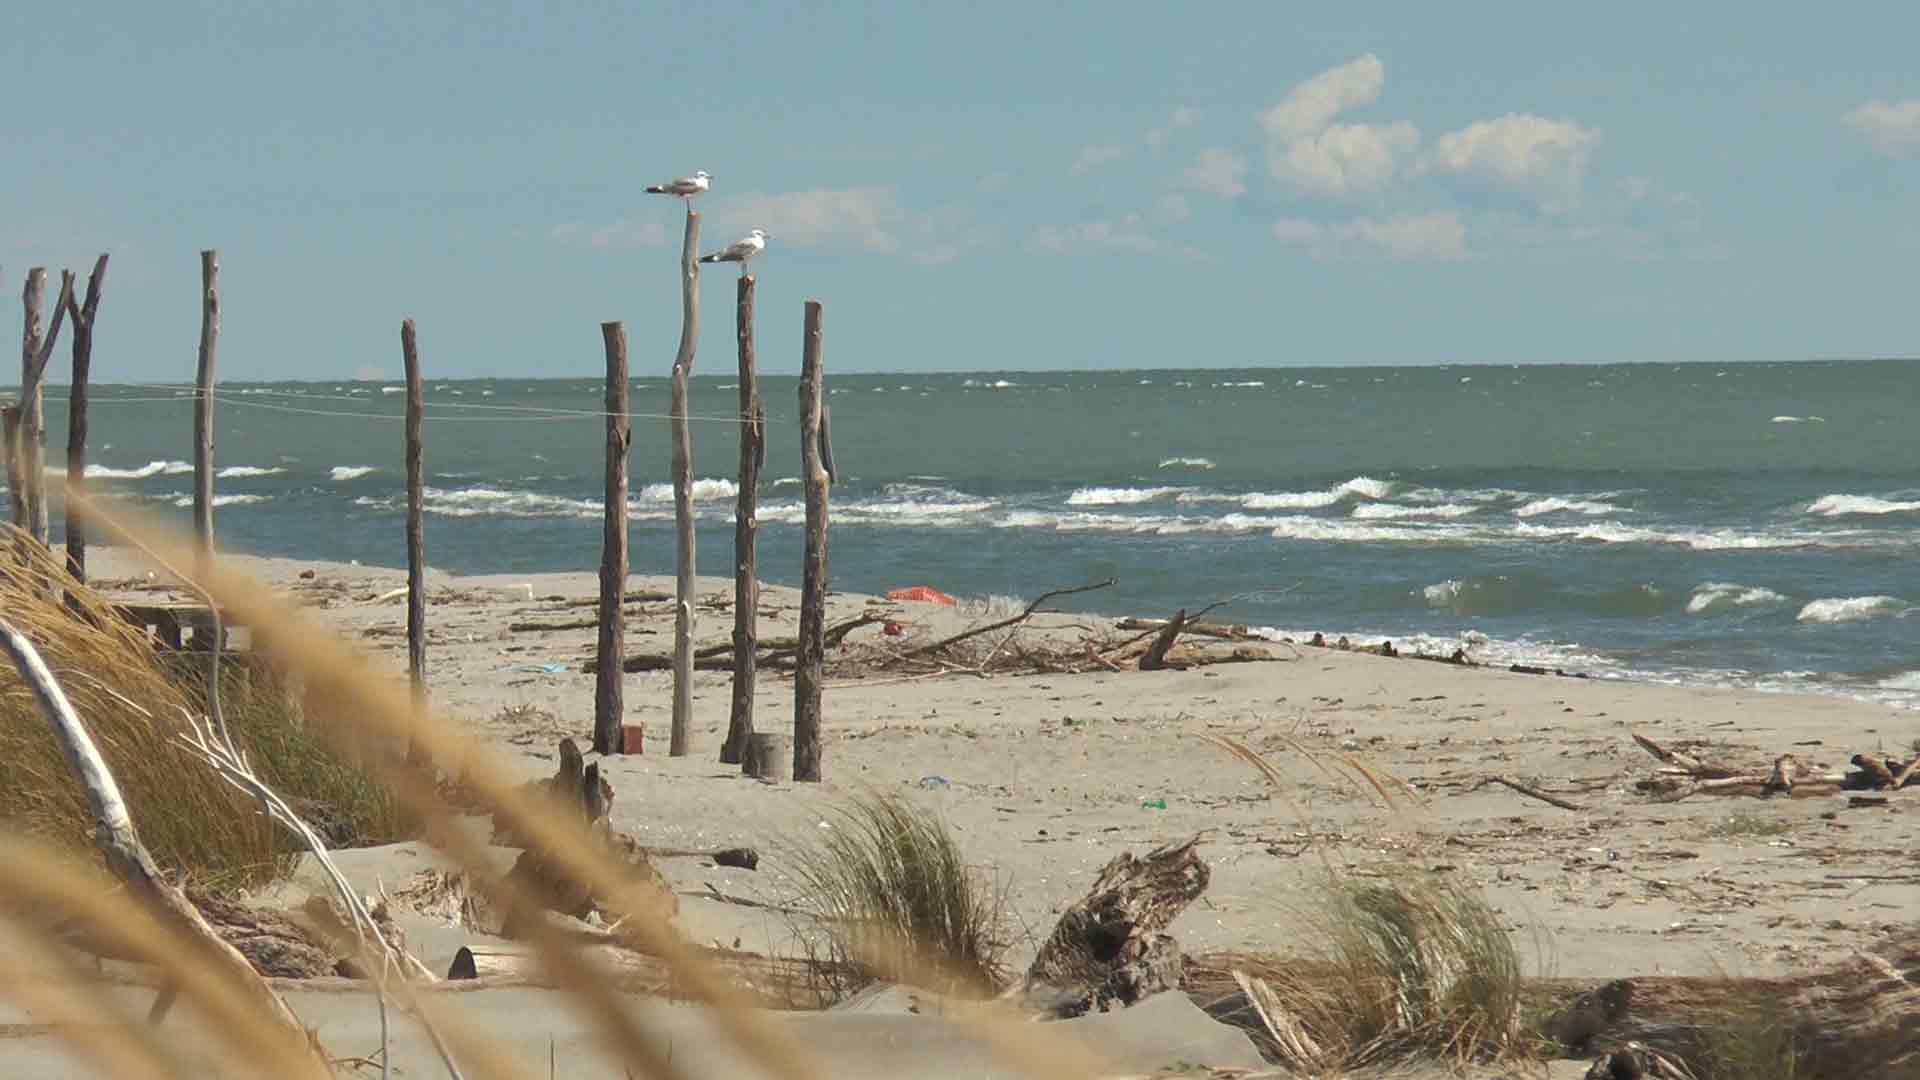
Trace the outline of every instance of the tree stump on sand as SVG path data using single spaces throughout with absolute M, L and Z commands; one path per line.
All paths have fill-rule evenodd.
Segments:
M 754 733 L 749 737 L 742 763 L 743 772 L 746 776 L 770 782 L 786 781 L 791 779 L 792 753 L 792 740 L 789 736 L 763 733 Z
M 600 775 L 598 763 L 587 765 L 573 739 L 563 739 L 559 745 L 560 763 L 556 776 L 539 782 L 557 805 L 577 809 L 604 847 L 607 858 L 623 864 L 631 881 L 651 886 L 655 908 L 668 919 L 677 913 L 677 901 L 669 885 L 647 858 L 645 851 L 632 838 L 612 834 L 606 825 L 613 796 L 611 785 Z M 529 847 L 516 859 L 507 880 L 522 888 L 540 907 L 582 919 L 610 898 L 596 897 L 585 883 L 573 879 L 548 852 Z M 501 930 L 503 936 L 514 937 L 520 929 L 510 916 Z
M 1209 886 L 1210 870 L 1197 854 L 1198 835 L 1180 844 L 1164 846 L 1139 858 L 1125 852 L 1105 865 L 1089 893 L 1067 910 L 1039 951 L 1021 986 L 1028 1002 L 1043 1002 L 1046 1011 L 1059 1019 L 1131 1004 L 1160 991 L 1179 987 L 1184 958 L 1176 942 L 1161 931 Z

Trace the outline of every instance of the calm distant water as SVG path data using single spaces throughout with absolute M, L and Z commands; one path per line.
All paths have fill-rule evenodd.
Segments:
M 1102 612 L 1158 614 L 1266 586 L 1274 591 L 1221 614 L 1284 631 L 1377 635 L 1436 649 L 1463 642 L 1482 659 L 1543 662 L 1603 675 L 1842 692 L 1920 705 L 1920 362 L 1848 362 L 1726 366 L 1478 367 L 838 376 L 829 385 L 839 482 L 833 493 L 832 584 L 858 592 L 926 582 L 958 595 L 1019 595 L 1114 576 L 1118 587 L 1079 600 Z M 597 380 L 430 382 L 427 438 L 429 563 L 458 572 L 585 570 L 597 566 L 603 425 Z M 226 384 L 218 418 L 218 529 L 226 544 L 263 553 L 396 565 L 403 563 L 400 396 L 390 384 Z M 101 485 L 148 503 L 185 505 L 192 407 L 172 389 L 96 388 L 94 471 Z M 795 379 L 763 380 L 770 422 L 760 569 L 772 581 L 796 583 L 800 558 Z M 672 572 L 667 425 L 645 418 L 635 423 L 632 556 L 635 573 Z M 738 434 L 729 422 L 695 426 L 703 570 L 728 573 Z M 736 407 L 731 377 L 695 378 L 693 413 L 723 419 Z M 634 410 L 664 413 L 665 380 L 636 380 Z M 53 446 L 64 446 L 64 398 L 49 399 Z

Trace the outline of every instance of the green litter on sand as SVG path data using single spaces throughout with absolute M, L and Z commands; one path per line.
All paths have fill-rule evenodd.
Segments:
M 1167 804 L 1165 798 L 1155 798 L 1142 801 L 1142 807 L 1147 808 L 1163 810 L 1167 809 Z

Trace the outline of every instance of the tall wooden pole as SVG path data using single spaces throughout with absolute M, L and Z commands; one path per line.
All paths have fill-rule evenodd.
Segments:
M 740 429 L 739 475 L 735 521 L 734 657 L 729 730 L 720 752 L 721 763 L 740 764 L 754 731 L 753 716 L 755 693 L 758 597 L 756 576 L 757 490 L 760 467 L 764 460 L 764 416 L 758 391 L 753 326 L 754 276 L 740 276 L 737 289 L 738 385 Z
M 601 561 L 594 724 L 594 749 L 601 754 L 623 753 L 623 672 L 624 650 L 623 601 L 628 568 L 627 500 L 629 439 L 627 338 L 622 322 L 602 323 L 606 362 L 606 437 L 603 554 Z
M 697 345 L 699 309 L 697 250 L 700 218 L 689 201 L 682 255 L 683 303 L 683 330 L 672 374 L 670 407 L 673 445 L 672 462 L 677 540 L 676 549 L 676 612 L 674 642 L 674 689 L 669 756 L 689 754 L 692 705 L 695 555 L 695 529 L 692 499 L 692 457 L 689 420 L 688 383 Z
M 73 273 L 63 272 L 62 289 L 46 333 L 42 337 L 40 319 L 46 273 L 45 268 L 30 269 L 23 295 L 24 304 L 20 444 L 21 468 L 25 493 L 25 527 L 42 546 L 49 544 L 49 525 L 45 486 L 44 456 L 45 450 L 44 374 L 57 340 L 72 291 Z
M 799 389 L 802 473 L 805 496 L 805 549 L 795 682 L 793 780 L 818 782 L 821 778 L 821 705 L 824 657 L 824 612 L 827 569 L 828 479 L 821 459 L 819 438 L 823 396 L 822 313 L 820 302 L 810 300 L 805 303 L 803 358 Z
M 24 529 L 27 517 L 26 512 L 25 487 L 22 453 L 19 441 L 22 410 L 20 404 L 7 404 L 3 409 L 4 427 L 4 457 L 9 490 L 10 519 L 13 525 Z
M 102 294 L 109 256 L 103 253 L 98 258 L 88 280 L 84 304 L 77 303 L 70 292 L 67 299 L 68 316 L 72 326 L 72 377 L 70 393 L 66 485 L 65 540 L 69 573 L 79 582 L 86 581 L 86 541 L 84 520 L 76 511 L 74 496 L 84 496 L 87 487 L 85 479 L 88 431 L 88 402 L 91 353 L 95 321 Z
M 203 315 L 196 377 L 194 487 L 193 508 L 196 537 L 204 559 L 210 560 L 213 549 L 213 390 L 217 341 L 220 322 L 220 305 L 218 289 L 219 262 L 216 249 L 201 252 Z
M 408 566 L 407 627 L 409 667 L 412 695 L 416 710 L 423 711 L 427 700 L 423 504 L 423 444 L 422 433 L 424 386 L 418 355 L 415 322 L 407 318 L 400 327 L 406 388 L 404 439 L 407 502 L 406 541 Z M 409 737 L 409 760 L 420 761 L 424 755 L 423 747 L 415 738 Z

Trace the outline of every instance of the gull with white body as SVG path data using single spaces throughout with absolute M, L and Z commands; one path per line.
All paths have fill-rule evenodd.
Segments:
M 706 171 L 697 171 L 690 176 L 678 178 L 662 184 L 650 185 L 645 189 L 647 193 L 669 195 L 689 200 L 709 190 L 711 178 Z
M 750 231 L 747 236 L 718 251 L 702 255 L 699 260 L 702 263 L 736 262 L 740 264 L 742 277 L 747 274 L 750 260 L 764 251 L 769 234 L 757 228 Z

